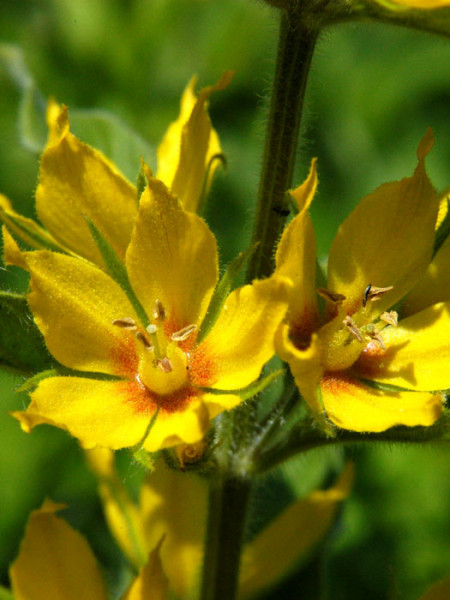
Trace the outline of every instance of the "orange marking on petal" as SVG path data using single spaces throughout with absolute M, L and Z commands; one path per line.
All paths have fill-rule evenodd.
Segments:
M 134 377 L 138 371 L 139 359 L 135 341 L 131 335 L 124 336 L 113 350 L 111 354 L 111 359 L 116 367 L 116 371 L 117 375 L 132 377 Z
M 186 387 L 164 396 L 158 395 L 153 392 L 137 380 L 132 381 L 128 381 L 120 383 L 120 391 L 126 398 L 126 402 L 133 406 L 136 413 L 147 415 L 154 413 L 159 406 L 162 414 L 169 414 L 185 411 L 191 402 L 202 393 L 190 387 Z
M 214 384 L 217 380 L 217 367 L 213 355 L 209 352 L 205 342 L 195 349 L 191 356 L 191 359 L 189 365 L 189 370 L 190 380 L 193 385 L 200 387 L 208 387 Z
M 325 392 L 335 395 L 338 395 L 343 393 L 350 394 L 355 393 L 355 388 L 362 388 L 363 386 L 361 383 L 351 377 L 345 371 L 339 371 L 341 372 L 326 373 L 321 380 L 321 386 Z
M 289 336 L 296 347 L 301 350 L 306 350 L 310 345 L 312 335 L 318 326 L 318 320 L 316 314 L 311 311 L 305 310 L 301 318 L 295 322 L 291 323 L 290 327 Z

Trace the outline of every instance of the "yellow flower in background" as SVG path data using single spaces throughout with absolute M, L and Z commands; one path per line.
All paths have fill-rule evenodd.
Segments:
M 392 8 L 394 7 L 407 9 L 414 8 L 428 10 L 436 9 L 445 7 L 450 5 L 450 0 L 376 0 L 384 5 L 388 6 Z
M 160 461 L 144 481 L 137 504 L 131 500 L 115 469 L 113 453 L 104 449 L 96 449 L 87 453 L 88 462 L 99 480 L 99 489 L 108 525 L 120 548 L 132 561 L 137 568 L 145 562 L 147 553 L 164 537 L 160 550 L 162 566 L 169 580 L 171 588 L 179 598 L 198 598 L 203 558 L 209 489 L 208 480 L 202 477 L 169 469 Z M 329 489 L 312 491 L 308 496 L 292 503 L 248 543 L 244 545 L 240 573 L 238 599 L 245 600 L 255 597 L 274 586 L 290 573 L 325 539 L 335 520 L 340 505 L 349 495 L 353 480 L 353 468 L 349 464 Z M 283 552 L 274 553 L 273 549 L 281 543 L 283 544 Z
M 145 449 L 152 451 L 184 442 L 193 443 L 202 438 L 213 417 L 241 402 L 240 390 L 258 379 L 262 368 L 274 353 L 274 335 L 287 309 L 287 285 L 285 280 L 274 278 L 248 285 L 231 293 L 226 300 L 217 319 L 200 341 L 198 336 L 218 280 L 218 258 L 215 238 L 204 221 L 193 213 L 184 210 L 180 203 L 159 180 L 150 178 L 141 200 L 125 258 L 128 286 L 122 286 L 99 267 L 82 259 L 50 251 L 22 252 L 5 228 L 5 262 L 26 268 L 31 276 L 28 302 L 50 352 L 62 365 L 76 371 L 68 376 L 53 376 L 42 380 L 31 395 L 31 403 L 27 410 L 15 414 L 26 431 L 43 422 L 65 428 L 86 447 L 103 446 L 115 449 L 137 445 L 145 434 L 153 417 L 158 415 L 144 444 Z
M 292 193 L 300 211 L 284 232 L 277 251 L 276 272 L 291 279 L 294 285 L 290 292 L 288 320 L 277 333 L 277 351 L 289 364 L 299 389 L 315 415 L 320 418 L 323 409 L 330 421 L 341 428 L 363 432 L 379 432 L 396 425 L 432 425 L 442 412 L 443 395 L 438 392 L 450 387 L 449 361 L 450 357 L 450 317 L 449 252 L 447 241 L 430 265 L 434 242 L 439 201 L 426 174 L 424 162 L 434 140 L 430 130 L 419 145 L 417 168 L 412 176 L 401 181 L 385 184 L 363 199 L 341 226 L 331 246 L 328 264 L 328 282 L 326 288 L 316 290 L 315 236 L 308 210 L 317 186 L 315 162 L 305 183 Z M 393 309 L 406 295 L 405 310 Z M 320 313 L 317 293 L 324 298 L 325 308 Z M 389 391 L 377 389 L 376 384 L 385 384 Z M 437 273 L 445 273 L 441 286 Z
M 54 513 L 65 507 L 47 500 L 41 508 L 31 513 L 23 540 L 20 547 L 19 555 L 10 568 L 11 587 L 15 600 L 54 600 L 108 600 L 106 590 L 99 567 L 89 546 L 82 536 Z M 147 598 L 154 600 L 169 600 L 168 581 L 164 574 L 159 556 L 160 548 L 164 542 L 161 540 L 149 554 L 148 560 L 120 600 L 143 600 Z
M 5 197 L 0 203 L 0 217 L 6 225 L 32 247 L 41 249 L 46 248 L 74 253 L 102 266 L 103 261 L 99 251 L 92 238 L 86 217 L 92 221 L 120 258 L 124 260 L 138 208 L 138 191 L 102 153 L 83 143 L 71 133 L 67 108 L 50 100 L 47 111 L 47 119 L 49 131 L 48 141 L 41 158 L 39 181 L 36 193 L 36 213 L 45 230 L 33 221 L 14 212 Z M 215 85 L 204 88 L 196 97 L 194 90 L 196 80 L 192 78 L 183 95 L 179 117 L 169 128 L 158 150 L 158 176 L 181 201 L 186 209 L 195 212 L 202 197 L 207 191 L 218 163 L 215 159 L 221 152 L 218 136 L 211 124 L 208 113 L 208 99 L 214 91 L 224 89 L 231 80 L 232 74 L 227 71 Z

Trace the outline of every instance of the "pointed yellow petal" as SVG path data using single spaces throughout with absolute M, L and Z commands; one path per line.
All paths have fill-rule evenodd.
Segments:
M 70 133 L 67 110 L 64 106 L 58 111 L 54 104 L 49 107 L 48 115 L 50 131 L 49 141 L 41 159 L 39 183 L 36 193 L 36 206 L 39 219 L 55 238 L 64 246 L 97 263 L 103 264 L 99 252 L 93 241 L 87 224 L 84 217 L 89 217 L 120 257 L 124 257 L 137 208 L 137 199 L 136 190 L 102 154 L 83 143 Z
M 433 585 L 420 597 L 420 600 L 448 600 L 450 597 L 450 577 Z
M 449 0 L 389 0 L 391 3 L 399 5 L 405 8 L 415 8 L 424 10 L 428 10 L 435 9 L 447 6 L 450 4 Z
M 144 536 L 143 527 L 139 509 L 133 501 L 127 489 L 118 475 L 114 462 L 114 453 L 108 448 L 94 448 L 85 452 L 89 464 L 98 479 L 98 488 L 103 507 L 106 520 L 109 528 L 119 546 L 136 568 L 143 566 L 147 560 L 147 546 Z
M 295 346 L 289 336 L 289 326 L 286 323 L 279 328 L 275 340 L 277 354 L 288 363 L 298 388 L 301 394 L 316 417 L 320 418 L 323 411 L 323 407 L 318 392 L 318 388 L 323 372 L 321 361 L 320 342 L 317 334 L 313 334 L 307 347 L 300 349 Z
M 316 160 L 312 160 L 310 172 L 305 182 L 295 190 L 290 193 L 299 206 L 300 212 L 284 231 L 276 255 L 276 273 L 289 278 L 294 283 L 289 295 L 289 320 L 291 324 L 291 328 L 296 330 L 296 336 L 307 339 L 318 325 L 318 315 L 316 291 L 316 239 L 311 219 L 308 212 L 309 206 L 314 196 L 317 186 Z
M 44 594 L 46 600 L 78 600 L 85 598 L 91 600 L 107 600 L 106 591 L 94 556 L 87 543 L 81 535 L 70 527 L 64 520 L 57 517 L 53 513 L 63 507 L 47 502 L 42 508 L 31 513 L 18 557 L 11 567 L 10 574 L 12 589 L 16 600 L 42 600 Z
M 169 600 L 169 581 L 164 572 L 160 557 L 160 552 L 161 546 L 164 542 L 164 538 L 160 542 L 150 554 L 147 563 L 140 571 L 137 578 L 133 582 L 129 590 L 122 596 L 122 600 Z
M 217 249 L 215 238 L 203 220 L 194 214 L 184 211 L 177 199 L 170 194 L 164 184 L 155 179 L 150 179 L 148 187 L 141 196 L 141 203 L 126 260 L 131 283 L 139 299 L 149 315 L 153 314 L 156 299 L 161 302 L 169 319 L 173 321 L 177 330 L 192 324 L 199 324 L 205 313 L 218 278 Z
M 80 441 L 85 448 L 100 446 L 115 449 L 132 446 L 138 443 L 144 434 L 155 409 L 154 405 L 147 406 L 147 412 L 139 406 L 140 398 L 133 394 L 128 382 L 102 381 L 76 377 L 56 377 L 43 380 L 31 395 L 32 402 L 26 411 L 12 413 L 20 421 L 22 428 L 27 432 L 37 425 L 47 423 L 67 430 Z
M 4 259 L 5 265 L 12 265 L 27 269 L 27 264 L 24 252 L 22 252 L 17 243 L 9 232 L 5 225 L 2 226 L 3 240 L 3 247 Z
M 429 265 L 424 275 L 407 296 L 402 306 L 402 315 L 411 315 L 435 303 L 450 300 L 450 236 L 441 247 Z
M 362 384 L 343 373 L 334 373 L 324 377 L 321 383 L 322 400 L 329 419 L 341 428 L 360 432 L 380 432 L 397 425 L 418 426 L 430 426 L 440 417 L 442 410 L 442 397 L 438 394 L 434 394 L 423 392 L 388 392 L 377 390 Z
M 378 287 L 394 286 L 393 290 L 387 293 L 378 302 L 369 302 L 368 307 L 374 315 L 381 313 L 405 295 L 421 277 L 429 262 L 434 242 L 435 226 L 439 201 L 426 174 L 424 160 L 432 144 L 432 133 L 430 129 L 419 146 L 418 153 L 419 162 L 413 176 L 400 181 L 384 184 L 371 194 L 365 197 L 340 227 L 331 247 L 328 268 L 328 289 L 338 292 L 346 296 L 343 306 L 348 314 L 354 314 L 362 305 L 365 290 L 369 284 Z
M 12 210 L 7 210 L 0 208 L 0 219 L 8 228 L 11 231 L 24 242 L 33 248 L 41 249 L 44 248 L 49 248 L 60 251 L 65 251 L 65 249 L 44 229 L 31 219 L 24 217 Z
M 0 193 L 0 208 L 7 211 L 11 211 L 12 209 L 12 205 L 10 201 L 7 197 Z
M 227 71 L 215 85 L 207 87 L 201 90 L 197 99 L 194 91 L 197 78 L 192 78 L 183 95 L 180 114 L 178 118 L 169 128 L 158 150 L 158 169 L 156 177 L 164 182 L 167 186 L 181 201 L 185 209 L 195 213 L 204 187 L 206 192 L 216 166 L 214 162 L 210 167 L 210 162 L 213 156 L 221 153 L 218 136 L 212 127 L 208 113 L 208 99 L 213 92 L 224 89 L 231 80 L 232 74 Z
M 326 535 L 333 523 L 340 503 L 348 496 L 352 485 L 353 475 L 353 469 L 349 463 L 334 486 L 326 490 L 313 492 L 306 498 L 293 503 L 251 542 L 245 547 L 242 558 L 239 588 L 239 598 L 243 600 L 257 596 L 267 590 L 278 582 L 296 567 L 301 560 L 306 558 L 313 549 Z M 282 552 L 273 552 L 279 545 L 282 540 Z
M 129 317 L 139 321 L 123 290 L 100 269 L 82 260 L 47 251 L 26 252 L 27 267 L 31 274 L 31 291 L 28 300 L 37 324 L 44 336 L 49 350 L 62 364 L 75 369 L 113 374 L 122 374 L 130 372 L 133 361 L 136 362 L 135 342 L 131 334 L 123 329 L 113 325 L 114 320 Z
M 254 281 L 252 285 L 248 285 L 232 292 L 227 299 L 218 320 L 196 352 L 209 356 L 215 368 L 216 381 L 202 384 L 208 387 L 231 390 L 242 388 L 248 385 L 258 377 L 264 365 L 274 354 L 274 335 L 286 312 L 289 281 L 283 278 L 273 277 L 263 281 Z
M 140 503 L 148 544 L 151 549 L 165 535 L 160 554 L 163 566 L 175 594 L 181 598 L 196 598 L 194 591 L 199 579 L 203 556 L 203 548 L 207 511 L 208 484 L 206 480 L 195 475 L 169 470 L 161 461 L 153 472 L 148 476 L 142 489 Z
M 401 321 L 397 327 L 391 327 L 383 329 L 383 339 L 386 346 L 386 351 L 372 344 L 368 345 L 355 366 L 358 373 L 362 376 L 382 382 L 414 390 L 424 391 L 443 390 L 450 387 L 450 370 L 448 366 L 450 362 L 450 302 L 434 305 Z

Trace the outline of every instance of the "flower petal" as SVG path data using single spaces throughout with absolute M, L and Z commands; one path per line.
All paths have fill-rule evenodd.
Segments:
M 43 334 L 48 348 L 58 361 L 71 368 L 80 370 L 113 374 L 128 374 L 132 370 L 132 364 L 135 359 L 135 342 L 128 332 L 112 324 L 114 320 L 129 317 L 139 322 L 136 314 L 122 289 L 111 278 L 98 268 L 82 260 L 48 251 L 37 251 L 25 254 L 27 267 L 31 275 L 31 291 L 28 298 L 29 304 L 39 328 Z
M 52 377 L 42 381 L 31 395 L 32 402 L 26 411 L 16 412 L 12 414 L 20 421 L 23 429 L 28 432 L 37 425 L 47 423 L 67 430 L 80 441 L 85 448 L 100 446 L 116 449 L 132 446 L 138 443 L 143 437 L 156 406 L 149 406 L 147 412 L 137 410 L 135 400 L 131 395 L 127 382 L 103 381 L 77 377 Z
M 242 558 L 239 587 L 239 597 L 243 600 L 258 596 L 278 582 L 296 567 L 301 560 L 307 558 L 315 546 L 320 543 L 329 531 L 335 519 L 339 505 L 348 495 L 352 486 L 353 472 L 352 465 L 348 465 L 334 485 L 326 490 L 313 491 L 307 498 L 303 498 L 293 503 L 273 521 L 251 542 L 245 546 Z M 279 545 L 281 539 L 283 543 L 283 552 L 273 552 Z
M 436 254 L 424 275 L 417 284 L 406 297 L 402 305 L 402 315 L 411 315 L 435 303 L 450 300 L 450 236 L 444 243 Z
M 380 432 L 397 425 L 418 426 L 430 426 L 440 417 L 442 410 L 442 395 L 423 392 L 387 392 L 374 389 L 363 384 L 343 373 L 333 373 L 325 376 L 321 383 L 322 400 L 329 419 L 340 428 L 361 432 Z
M 318 325 L 318 314 L 316 288 L 316 239 L 311 219 L 308 210 L 317 188 L 317 181 L 316 160 L 313 159 L 308 177 L 304 183 L 291 193 L 301 211 L 293 220 L 284 231 L 276 252 L 276 274 L 289 278 L 293 282 L 293 286 L 289 293 L 289 320 L 291 324 L 291 329 L 295 329 L 299 337 L 309 337 Z
M 151 551 L 146 565 L 140 570 L 138 576 L 132 583 L 129 589 L 122 598 L 122 600 L 147 600 L 151 598 L 151 600 L 169 600 L 169 581 L 166 576 L 161 562 L 160 553 L 161 547 L 165 541 L 163 537 L 155 548 Z
M 232 292 L 227 299 L 218 319 L 210 332 L 198 348 L 197 352 L 203 353 L 210 358 L 215 367 L 216 381 L 209 383 L 204 381 L 203 385 L 219 389 L 234 390 L 247 386 L 258 377 L 264 365 L 274 354 L 274 335 L 286 312 L 289 281 L 283 278 L 273 277 L 263 281 L 254 281 L 252 285 L 248 285 Z
M 10 568 L 10 575 L 14 597 L 18 600 L 42 600 L 43 592 L 46 600 L 78 600 L 85 598 L 91 600 L 106 600 L 107 596 L 100 572 L 93 554 L 84 538 L 61 518 L 55 516 L 55 512 L 63 507 L 47 500 L 41 509 L 31 512 L 25 535 L 20 547 L 19 556 Z
M 293 343 L 289 336 L 289 326 L 285 324 L 278 329 L 275 340 L 276 350 L 281 359 L 288 363 L 293 376 L 300 393 L 307 403 L 312 412 L 317 418 L 321 418 L 323 407 L 319 394 L 319 385 L 323 372 L 321 360 L 320 341 L 316 333 L 312 335 L 309 345 L 304 349 L 298 349 Z
M 93 241 L 84 215 L 88 216 L 122 259 L 124 257 L 126 248 L 130 238 L 133 221 L 137 211 L 137 191 L 101 153 L 83 143 L 70 133 L 68 116 L 66 107 L 59 108 L 53 103 L 48 108 L 48 119 L 50 132 L 49 141 L 41 159 L 39 183 L 36 193 L 36 208 L 39 219 L 55 238 L 64 246 L 97 263 L 102 264 L 100 255 Z
M 387 349 L 383 350 L 377 346 L 369 345 L 362 354 L 355 366 L 358 373 L 362 376 L 382 382 L 414 390 L 424 391 L 443 390 L 450 388 L 450 370 L 448 366 L 450 362 L 450 302 L 434 305 L 401 321 L 397 328 L 391 327 L 383 329 L 383 338 Z
M 211 157 L 221 153 L 220 143 L 216 131 L 212 128 L 207 108 L 208 99 L 213 92 L 224 89 L 231 80 L 232 74 L 227 71 L 215 85 L 202 89 L 196 99 L 195 93 L 196 77 L 192 78 L 182 97 L 180 114 L 177 120 L 171 124 L 158 150 L 158 169 L 156 177 L 164 182 L 173 194 L 179 198 L 186 210 L 196 212 L 204 186 L 209 187 L 216 164 L 210 165 Z M 208 176 L 208 183 L 204 180 Z
M 194 475 L 170 470 L 161 462 L 156 465 L 156 469 L 146 479 L 142 488 L 140 503 L 148 547 L 153 547 L 164 534 L 165 538 L 160 551 L 162 563 L 175 594 L 181 598 L 193 598 L 198 596 L 193 591 L 198 581 L 203 558 L 203 544 L 206 524 L 208 489 L 207 480 Z
M 419 163 L 412 177 L 380 186 L 376 191 L 365 197 L 340 227 L 331 247 L 328 268 L 328 288 L 346 296 L 343 306 L 348 314 L 354 314 L 362 305 L 365 290 L 369 284 L 378 287 L 394 286 L 394 289 L 375 302 L 368 304 L 373 315 L 379 314 L 394 304 L 407 293 L 420 278 L 428 265 L 432 252 L 439 201 L 426 174 L 424 160 L 432 144 L 432 133 L 429 129 L 418 148 Z
M 126 259 L 127 267 L 131 283 L 141 303 L 149 315 L 153 314 L 155 301 L 159 300 L 163 305 L 168 317 L 174 321 L 178 329 L 193 324 L 199 324 L 206 311 L 218 277 L 218 269 L 217 248 L 215 238 L 203 220 L 194 214 L 184 211 L 177 199 L 169 192 L 163 183 L 155 179 L 150 179 L 148 186 L 142 195 L 140 207 Z

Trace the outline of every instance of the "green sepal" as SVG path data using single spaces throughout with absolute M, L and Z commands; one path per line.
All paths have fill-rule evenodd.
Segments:
M 207 313 L 201 325 L 196 343 L 200 343 L 208 334 L 217 320 L 224 304 L 230 292 L 235 279 L 246 262 L 248 261 L 255 251 L 259 242 L 257 242 L 238 255 L 229 265 L 216 287 L 210 302 Z
M 136 185 L 137 195 L 138 203 L 147 185 L 147 179 L 145 173 L 144 166 L 142 163 L 138 174 Z
M 222 153 L 215 153 L 210 159 L 206 168 L 206 172 L 203 181 L 202 187 L 196 213 L 203 217 L 205 213 L 207 205 L 207 195 L 211 169 L 215 162 L 221 163 L 225 170 L 227 166 L 227 161 L 225 155 Z
M 204 392 L 216 395 L 235 395 L 240 396 L 243 401 L 247 400 L 260 393 L 263 391 L 286 371 L 283 369 L 278 369 L 259 379 L 253 382 L 248 386 L 234 390 L 224 390 L 213 388 L 201 388 Z
M 108 272 L 111 276 L 123 289 L 145 328 L 150 322 L 143 308 L 135 294 L 129 280 L 125 265 L 120 259 L 110 244 L 103 236 L 94 224 L 88 217 L 84 216 L 89 228 L 94 241 L 98 248 L 106 265 Z
M 132 455 L 135 461 L 145 468 L 149 473 L 153 472 L 155 469 L 155 461 L 153 455 L 149 453 L 142 447 L 135 451 L 134 451 Z
M 385 392 L 391 393 L 408 392 L 415 393 L 413 392 L 422 393 L 424 390 L 420 390 L 416 390 L 395 385 L 378 382 L 373 380 L 365 379 L 360 378 L 359 381 L 363 384 L 370 388 Z M 429 393 L 436 393 L 448 394 L 450 389 L 445 389 L 443 390 L 425 390 Z
M 79 371 L 66 367 L 62 365 L 58 365 L 57 367 L 43 371 L 27 379 L 16 391 L 21 392 L 32 392 L 39 384 L 39 383 L 45 379 L 53 377 L 74 377 L 105 381 L 123 381 L 122 377 L 114 375 L 95 372 Z
M 58 252 L 67 252 L 62 246 L 58 244 L 56 240 L 35 222 L 33 220 L 18 214 L 14 214 L 0 207 L 0 220 L 6 225 L 8 229 L 19 237 L 26 244 L 32 248 L 37 249 L 45 249 Z
M 433 258 L 442 246 L 450 234 L 450 201 L 447 197 L 447 212 L 442 222 L 436 232 L 433 249 Z M 447 196 L 450 194 L 447 190 Z
M 0 366 L 13 371 L 24 374 L 35 373 L 53 367 L 56 362 L 46 348 L 43 337 L 36 324 L 27 302 L 26 296 L 8 292 L 0 292 Z

